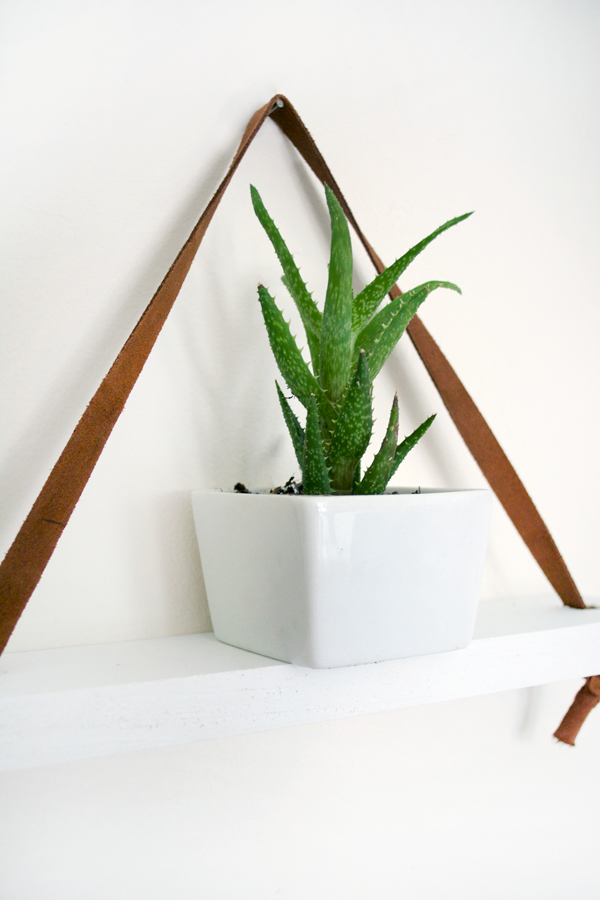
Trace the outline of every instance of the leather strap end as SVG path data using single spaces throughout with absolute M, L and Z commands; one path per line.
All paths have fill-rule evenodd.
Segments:
M 589 714 L 600 701 L 600 676 L 592 676 L 587 678 L 585 684 L 576 695 L 572 704 L 553 736 L 561 742 L 573 746 L 581 728 Z

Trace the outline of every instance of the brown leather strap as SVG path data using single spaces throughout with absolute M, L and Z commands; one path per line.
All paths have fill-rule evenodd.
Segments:
M 585 604 L 551 535 L 525 488 L 497 440 L 462 383 L 419 317 L 415 315 L 408 329 L 409 335 L 463 439 L 516 528 L 559 596 L 566 605 L 585 609 Z M 377 270 L 382 273 L 385 266 L 363 234 L 321 154 L 300 118 L 286 99 L 284 105 L 273 112 L 272 117 L 299 151 L 318 178 L 329 185 L 336 194 L 348 218 Z M 394 297 L 401 293 L 396 285 L 390 293 Z
M 578 734 L 587 717 L 600 701 L 600 676 L 592 676 L 587 678 L 584 685 L 576 695 L 574 701 L 553 736 L 562 742 L 574 746 Z
M 254 114 L 248 124 L 229 170 L 166 275 L 102 383 L 94 395 L 52 471 L 0 567 L 0 651 L 4 648 L 25 606 L 37 584 L 72 513 L 178 294 L 203 237 L 221 199 L 242 158 L 273 106 L 275 98 Z
M 382 272 L 383 264 L 360 230 L 326 163 L 294 108 L 284 96 L 277 95 L 251 117 L 229 170 L 84 413 L 0 567 L 0 651 L 4 648 L 60 537 L 169 313 L 213 215 L 244 154 L 269 114 L 295 146 L 317 176 L 334 190 L 358 236 L 378 270 Z M 583 608 L 584 603 L 547 529 L 514 470 L 460 381 L 420 320 L 415 317 L 408 331 L 461 434 L 524 540 L 564 603 Z
M 462 437 L 502 505 L 553 588 L 566 605 L 582 609 L 586 606 L 564 561 L 548 529 L 520 479 L 485 420 L 442 352 L 419 318 L 415 316 L 408 330 L 411 338 Z

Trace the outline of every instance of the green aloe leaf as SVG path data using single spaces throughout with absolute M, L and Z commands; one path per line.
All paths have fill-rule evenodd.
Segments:
M 366 355 L 363 351 L 359 356 L 355 373 L 351 380 L 346 393 L 340 404 L 339 412 L 328 451 L 328 460 L 331 472 L 332 487 L 337 491 L 351 492 L 354 472 L 370 441 L 373 423 L 369 368 Z
M 390 473 L 390 478 L 394 475 L 398 468 L 409 452 L 414 447 L 427 431 L 435 419 L 435 414 L 427 419 L 414 431 L 400 443 L 396 449 L 393 462 Z
M 317 398 L 319 411 L 324 421 L 330 429 L 335 421 L 335 411 L 304 359 L 281 312 L 266 288 L 259 284 L 258 295 L 271 347 L 281 374 L 291 391 L 306 408 L 312 394 Z
M 276 386 L 280 404 L 285 422 L 288 428 L 298 463 L 302 470 L 304 463 L 304 455 L 305 433 L 301 425 L 276 381 Z
M 375 313 L 380 303 L 389 292 L 400 276 L 421 251 L 439 235 L 453 226 L 468 218 L 473 213 L 468 213 L 452 219 L 447 222 L 421 241 L 379 275 L 355 297 L 353 309 L 352 330 L 354 335 L 358 334 Z
M 331 219 L 331 248 L 328 283 L 324 308 L 321 332 L 319 376 L 320 383 L 332 402 L 337 402 L 346 388 L 351 372 L 352 333 L 351 329 L 353 296 L 352 285 L 353 260 L 349 229 L 343 210 L 330 188 L 325 186 L 327 201 Z
M 372 381 L 377 375 L 420 306 L 432 291 L 440 287 L 444 287 L 461 293 L 460 288 L 450 282 L 432 281 L 408 291 L 388 304 L 378 312 L 356 338 L 355 356 L 362 350 L 366 351 Z
M 398 397 L 396 393 L 394 399 L 386 432 L 380 449 L 365 474 L 362 480 L 354 490 L 354 494 L 379 494 L 384 492 L 392 473 L 392 467 L 395 462 L 395 454 L 397 446 L 398 430 Z
M 256 214 L 272 244 L 284 272 L 282 280 L 293 299 L 300 315 L 305 329 L 314 373 L 318 374 L 320 351 L 320 338 L 322 315 L 306 286 L 288 248 L 277 227 L 264 206 L 263 202 L 257 189 L 251 184 L 250 188 L 253 206 Z
M 310 399 L 307 409 L 303 473 L 303 494 L 313 495 L 331 494 L 332 492 L 328 468 L 326 463 L 319 423 L 319 413 L 314 395 Z

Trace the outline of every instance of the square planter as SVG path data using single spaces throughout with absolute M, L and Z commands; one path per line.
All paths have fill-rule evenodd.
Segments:
M 467 646 L 472 639 L 491 516 L 491 492 L 487 490 L 424 490 L 419 494 L 408 488 L 379 496 L 302 496 L 200 491 L 192 493 L 195 522 L 209 606 L 216 637 L 221 641 L 253 652 L 303 666 L 322 668 L 366 663 L 453 650 Z

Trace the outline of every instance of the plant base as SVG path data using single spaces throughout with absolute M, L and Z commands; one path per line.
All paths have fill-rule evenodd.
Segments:
M 491 491 L 484 490 L 415 492 L 410 488 L 376 496 L 299 496 L 201 491 L 193 492 L 193 508 L 209 606 L 216 637 L 225 643 L 298 665 L 321 668 L 358 664 L 460 649 L 472 640 L 491 516 Z

